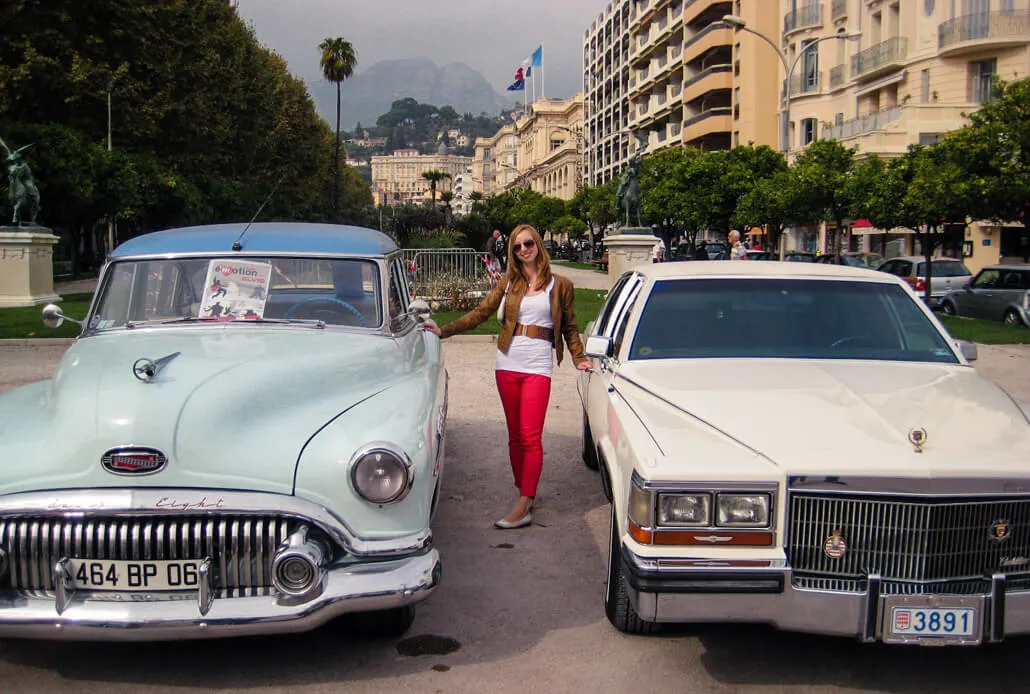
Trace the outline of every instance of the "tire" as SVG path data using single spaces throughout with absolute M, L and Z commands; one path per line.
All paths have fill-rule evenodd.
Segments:
M 348 622 L 349 630 L 359 637 L 377 639 L 385 639 L 398 638 L 408 631 L 414 620 L 415 614 L 415 608 L 412 604 L 404 607 L 378 611 L 353 614 Z
M 644 635 L 656 633 L 660 628 L 660 624 L 643 620 L 636 612 L 629 597 L 624 575 L 620 549 L 621 545 L 615 517 L 615 507 L 613 503 L 610 524 L 610 538 L 608 562 L 608 579 L 605 594 L 605 610 L 607 618 L 614 627 L 625 634 Z
M 1023 320 L 1015 309 L 1009 309 L 1004 313 L 1003 321 L 1006 325 L 1019 326 L 1024 325 Z
M 596 446 L 594 445 L 586 411 L 584 409 L 583 418 L 583 442 L 582 459 L 587 468 L 594 470 L 599 470 L 599 461 Z
M 943 314 L 950 316 L 956 316 L 957 312 L 955 306 L 949 301 L 944 301 L 941 305 L 941 310 Z

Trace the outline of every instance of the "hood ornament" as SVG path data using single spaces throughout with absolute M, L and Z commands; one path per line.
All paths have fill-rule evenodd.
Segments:
M 132 369 L 133 375 L 139 380 L 147 383 L 152 382 L 161 369 L 182 353 L 176 352 L 155 360 L 144 358 L 139 359 L 134 362 Z
M 922 428 L 913 428 L 908 433 L 908 439 L 914 447 L 917 454 L 922 453 L 922 449 L 926 442 L 928 437 L 926 430 Z

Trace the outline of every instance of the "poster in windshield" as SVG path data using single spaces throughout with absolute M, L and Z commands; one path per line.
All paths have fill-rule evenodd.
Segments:
M 236 260 L 212 260 L 208 268 L 199 315 L 200 319 L 229 320 L 255 320 L 263 318 L 271 273 L 271 263 Z

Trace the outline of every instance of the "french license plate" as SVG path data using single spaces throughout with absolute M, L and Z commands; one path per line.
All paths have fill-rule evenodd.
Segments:
M 885 641 L 908 641 L 966 643 L 978 643 L 981 639 L 981 625 L 982 599 L 957 596 L 945 598 L 925 596 L 892 596 L 887 598 L 886 627 Z
M 148 561 L 98 560 L 70 558 L 70 568 L 73 584 L 76 589 L 99 591 L 159 591 L 196 590 L 199 585 L 200 560 L 162 560 Z

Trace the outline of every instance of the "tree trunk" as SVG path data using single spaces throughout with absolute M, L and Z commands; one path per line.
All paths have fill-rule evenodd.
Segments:
M 842 236 L 843 228 L 843 219 L 836 219 L 835 222 L 836 226 L 834 234 L 835 239 L 834 240 L 835 263 L 840 264 L 842 251 L 843 235 Z
M 923 243 L 923 253 L 926 265 L 926 273 L 924 299 L 927 305 L 932 307 L 931 299 L 932 293 L 932 263 L 931 259 L 935 244 L 930 240 L 936 238 L 936 225 L 931 226 L 927 226 L 925 239 Z
M 336 135 L 335 146 L 334 165 L 333 209 L 334 217 L 333 222 L 338 221 L 339 199 L 339 189 L 340 169 L 339 165 L 340 145 L 340 130 L 342 87 L 342 82 L 337 82 Z

